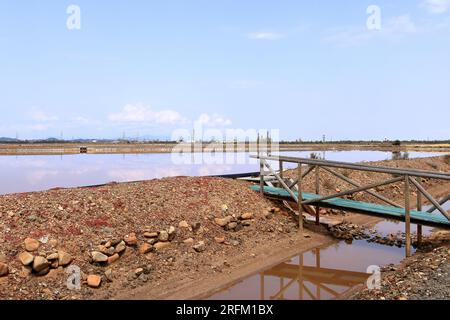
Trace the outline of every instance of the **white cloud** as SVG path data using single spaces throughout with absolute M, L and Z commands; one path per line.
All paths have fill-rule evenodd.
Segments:
M 133 123 L 143 123 L 145 122 L 161 124 L 177 124 L 186 122 L 186 119 L 181 116 L 181 114 L 176 111 L 170 110 L 153 111 L 151 107 L 145 106 L 141 104 L 133 105 L 128 103 L 121 112 L 108 115 L 108 119 L 113 122 Z
M 33 107 L 29 113 L 28 115 L 32 120 L 40 122 L 44 122 L 57 121 L 58 119 L 59 118 L 53 115 L 49 115 L 44 112 L 36 107 Z
M 447 11 L 450 7 L 450 0 L 425 0 L 422 2 L 422 6 L 426 8 L 430 13 L 437 14 L 443 13 Z
M 249 39 L 256 40 L 278 40 L 286 37 L 285 36 L 285 35 L 280 33 L 272 32 L 254 32 L 252 33 L 248 33 L 247 36 Z
M 228 126 L 232 124 L 231 120 L 225 117 L 221 116 L 217 114 L 209 115 L 203 112 L 195 122 L 197 124 L 206 127 L 221 127 Z

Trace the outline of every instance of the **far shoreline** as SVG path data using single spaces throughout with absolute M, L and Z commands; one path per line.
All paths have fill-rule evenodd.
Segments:
M 63 155 L 86 154 L 162 154 L 171 153 L 177 144 L 173 143 L 93 143 L 76 143 L 69 142 L 65 143 L 27 143 L 23 144 L 7 143 L 0 144 L 0 156 L 20 156 L 43 155 Z M 278 148 L 280 152 L 311 151 L 371 151 L 394 152 L 429 152 L 450 153 L 450 143 L 403 143 L 398 146 L 391 143 L 368 142 L 364 143 L 338 143 L 279 143 Z M 184 153 L 201 152 L 209 152 L 213 149 L 217 152 L 226 153 L 249 152 L 257 152 L 257 147 L 256 143 L 247 144 L 243 143 L 234 144 L 232 143 L 218 143 L 212 148 L 209 143 L 198 144 L 184 143 L 183 147 Z

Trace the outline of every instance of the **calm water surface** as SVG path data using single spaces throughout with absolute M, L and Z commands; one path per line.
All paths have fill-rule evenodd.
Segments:
M 51 156 L 0 156 L 0 194 L 46 190 L 55 187 L 73 187 L 100 184 L 114 181 L 119 182 L 132 181 L 183 175 L 199 176 L 249 172 L 260 170 L 257 161 L 249 158 L 249 154 L 243 153 L 235 154 L 217 154 L 211 158 L 202 159 L 198 157 L 194 160 L 200 160 L 200 164 L 179 164 L 174 162 L 171 154 L 90 154 Z M 351 162 L 384 160 L 392 158 L 392 152 L 366 151 L 329 151 L 325 152 L 319 151 L 317 154 L 330 160 L 346 161 Z M 281 154 L 300 157 L 309 157 L 312 151 L 302 152 L 284 152 Z M 410 152 L 409 157 L 422 157 L 439 155 L 435 153 L 428 153 Z M 277 168 L 277 164 L 274 164 L 273 168 Z

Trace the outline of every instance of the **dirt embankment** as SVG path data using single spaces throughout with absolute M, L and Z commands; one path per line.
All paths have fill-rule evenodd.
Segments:
M 112 184 L 94 188 L 58 189 L 41 192 L 0 196 L 0 299 L 58 299 L 169 298 L 184 299 L 204 296 L 211 292 L 265 267 L 269 267 L 301 251 L 335 241 L 331 236 L 309 231 L 307 237 L 299 237 L 296 224 L 288 212 L 249 189 L 249 184 L 241 181 L 196 177 L 178 177 L 135 183 Z M 403 166 L 420 167 L 430 166 L 429 161 L 443 171 L 449 171 L 444 158 L 433 158 L 399 163 Z M 80 268 L 80 289 L 70 289 L 66 283 L 75 266 Z M 430 181 L 426 186 L 448 193 L 448 187 Z M 402 198 L 401 193 L 384 190 L 395 199 Z M 71 287 L 78 285 L 76 278 Z
M 444 237 L 446 244 L 427 252 L 419 252 L 409 258 L 404 260 L 402 264 L 398 266 L 386 266 L 382 269 L 380 289 L 370 290 L 364 289 L 349 298 L 356 300 L 426 300 L 430 299 L 435 300 L 439 299 L 444 300 L 450 299 L 450 245 L 448 244 L 450 240 L 448 232 Z
M 205 277 L 227 271 L 238 261 L 252 260 L 277 247 L 277 243 L 295 241 L 296 224 L 286 212 L 273 207 L 272 203 L 249 189 L 247 183 L 214 178 L 198 178 L 179 177 L 138 183 L 114 184 L 96 188 L 82 188 L 0 196 L 0 257 L 6 276 L 0 278 L 0 299 L 94 299 L 112 298 L 118 294 L 128 294 L 133 289 L 151 283 L 152 290 L 148 291 L 149 296 L 160 296 L 173 290 L 177 279 L 198 279 L 199 274 Z M 81 270 L 81 290 L 68 290 L 66 283 L 68 266 L 78 266 Z M 309 243 L 317 245 L 323 242 L 324 236 L 313 235 Z M 61 256 L 66 257 L 66 261 L 61 261 Z

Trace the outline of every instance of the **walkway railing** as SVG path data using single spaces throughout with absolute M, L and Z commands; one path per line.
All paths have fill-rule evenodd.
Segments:
M 450 221 L 450 214 L 441 206 L 450 199 L 449 195 L 438 201 L 422 186 L 422 179 L 434 179 L 446 181 L 450 181 L 450 173 L 429 171 L 416 169 L 401 168 L 397 168 L 333 161 L 282 156 L 269 156 L 260 155 L 250 157 L 260 159 L 260 192 L 264 195 L 264 186 L 266 182 L 265 176 L 268 174 L 275 177 L 278 182 L 289 194 L 292 199 L 298 204 L 299 226 L 300 232 L 303 232 L 303 222 L 302 215 L 305 205 L 315 205 L 316 224 L 319 224 L 320 214 L 320 203 L 326 200 L 354 194 L 360 192 L 365 192 L 394 207 L 404 209 L 404 215 L 406 239 L 406 254 L 408 257 L 411 253 L 411 219 L 410 215 L 411 209 L 410 191 L 412 185 L 417 191 L 417 210 L 422 211 L 422 197 L 425 197 L 432 205 L 428 212 L 438 210 L 446 219 Z M 308 175 L 313 172 L 315 173 L 315 194 L 320 195 L 320 174 L 321 170 L 325 171 L 353 186 L 355 188 L 329 195 L 307 200 L 302 200 L 302 180 Z M 378 173 L 392 174 L 393 178 L 378 182 L 365 185 L 361 185 L 339 172 L 335 170 L 336 168 Z M 375 188 L 391 184 L 403 181 L 404 185 L 404 207 L 398 204 L 373 190 Z M 293 163 L 298 164 L 297 169 L 297 177 L 295 181 L 289 182 L 283 178 L 283 163 Z M 269 163 L 269 161 L 277 161 L 279 164 L 279 172 L 275 171 Z M 422 238 L 422 227 L 419 223 L 417 231 L 418 243 Z M 294 190 L 298 192 L 298 198 Z M 308 165 L 305 169 L 303 165 Z

